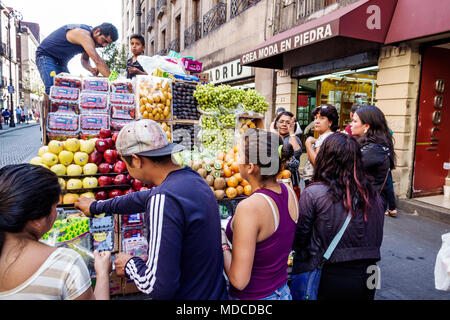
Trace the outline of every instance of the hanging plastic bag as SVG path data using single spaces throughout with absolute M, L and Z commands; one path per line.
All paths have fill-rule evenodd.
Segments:
M 435 287 L 437 290 L 450 291 L 450 233 L 442 234 L 442 245 L 437 255 L 434 272 L 435 274 Z

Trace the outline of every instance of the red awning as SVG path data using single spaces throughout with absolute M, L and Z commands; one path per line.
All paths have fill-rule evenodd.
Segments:
M 318 50 L 323 50 L 322 42 L 331 39 L 345 39 L 340 44 L 347 46 L 352 53 L 358 52 L 358 47 L 361 46 L 360 53 L 367 49 L 360 45 L 365 42 L 382 45 L 385 41 L 386 37 L 397 0 L 360 0 L 350 5 L 346 6 L 331 13 L 278 34 L 241 56 L 241 64 L 246 66 L 265 67 L 276 69 L 284 69 L 284 61 L 283 57 L 285 53 L 302 50 L 302 48 L 315 46 L 317 45 Z M 314 50 L 307 50 L 308 55 L 314 55 Z M 340 45 L 338 41 L 329 41 L 334 45 Z M 345 41 L 353 38 L 355 42 Z
M 419 38 L 431 35 L 436 35 L 441 33 L 450 32 L 450 0 L 434 0 L 430 1 L 418 0 L 398 0 L 397 4 L 386 39 L 385 43 L 388 44 Z

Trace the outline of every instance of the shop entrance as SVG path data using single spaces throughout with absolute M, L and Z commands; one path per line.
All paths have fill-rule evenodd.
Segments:
M 297 118 L 302 129 L 306 135 L 313 134 L 312 115 L 312 110 L 317 106 L 327 104 L 331 104 L 335 106 L 339 115 L 339 124 L 340 130 L 344 130 L 346 126 L 351 123 L 350 114 L 350 109 L 354 104 L 369 105 L 376 105 L 377 74 L 378 66 L 372 66 L 363 68 L 351 70 L 346 70 L 307 78 L 299 79 L 298 90 Z
M 444 162 L 450 162 L 450 51 L 450 44 L 433 47 L 424 48 L 422 69 L 416 142 L 414 174 L 413 183 L 413 197 L 437 194 L 442 194 L 444 182 L 449 170 L 444 170 Z

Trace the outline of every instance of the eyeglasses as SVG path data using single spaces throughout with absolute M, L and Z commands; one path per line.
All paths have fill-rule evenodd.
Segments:
M 292 122 L 288 120 L 286 121 L 278 121 L 279 124 L 285 124 L 290 125 L 291 123 Z

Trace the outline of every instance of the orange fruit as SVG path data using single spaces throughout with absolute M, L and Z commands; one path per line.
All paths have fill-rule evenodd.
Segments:
M 239 166 L 237 162 L 233 162 L 231 166 L 231 170 L 235 173 L 239 173 Z
M 228 186 L 234 188 L 236 188 L 239 184 L 239 183 L 238 179 L 234 176 L 230 177 L 227 183 Z
M 249 182 L 247 180 L 243 179 L 243 181 L 241 183 L 242 186 L 245 187 L 249 185 Z
M 246 185 L 244 188 L 244 193 L 246 196 L 250 196 L 252 193 L 252 189 L 250 185 Z
M 219 152 L 218 155 L 217 159 L 223 161 L 225 160 L 225 153 L 223 152 Z
M 230 167 L 224 165 L 224 168 L 223 169 L 225 177 L 231 177 L 232 175 L 232 171 Z
M 230 187 L 226 189 L 226 193 L 227 197 L 231 199 L 236 197 L 237 196 L 237 192 L 236 188 Z
M 243 182 L 243 179 L 240 173 L 239 172 L 233 175 L 235 176 L 233 177 L 237 178 L 237 179 L 239 183 Z
M 282 180 L 283 179 L 287 179 L 291 178 L 291 172 L 288 170 L 283 170 L 281 173 Z
M 238 147 L 236 144 L 233 149 L 234 153 L 237 153 L 238 151 Z
M 238 196 L 241 196 L 244 192 L 244 187 L 240 185 L 239 184 L 236 188 Z

